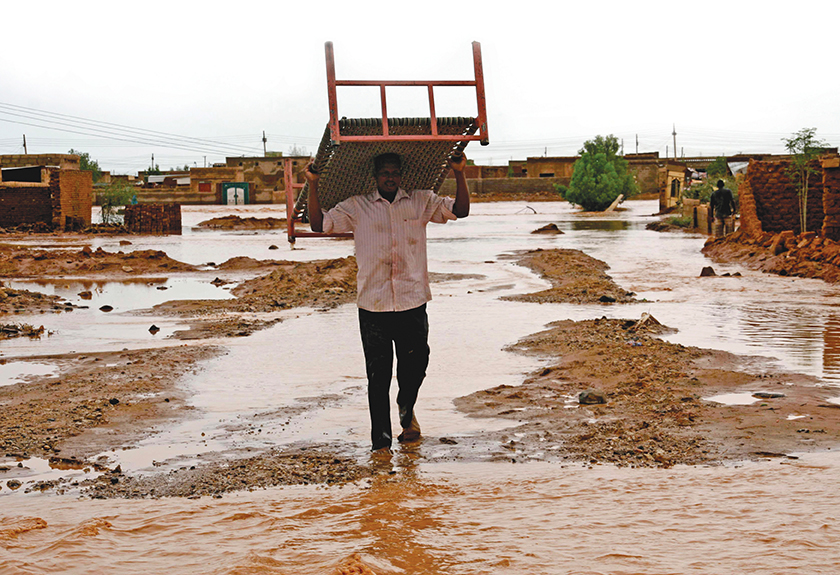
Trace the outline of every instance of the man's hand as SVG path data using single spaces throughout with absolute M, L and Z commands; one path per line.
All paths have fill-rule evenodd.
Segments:
M 314 161 L 310 161 L 306 166 L 304 171 L 304 175 L 306 179 L 309 183 L 316 183 L 319 181 L 320 175 L 314 171 Z
M 467 157 L 463 154 L 453 156 L 448 159 L 450 168 L 458 172 L 463 172 L 463 171 L 467 165 Z

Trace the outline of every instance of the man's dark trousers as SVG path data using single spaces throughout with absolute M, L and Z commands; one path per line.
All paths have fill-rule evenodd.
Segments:
M 392 446 L 389 391 L 393 368 L 394 349 L 396 347 L 398 392 L 397 400 L 403 429 L 410 425 L 419 389 L 424 379 L 429 360 L 428 333 L 429 329 L 425 304 L 411 310 L 396 312 L 375 312 L 359 309 L 360 332 L 365 356 L 368 385 L 368 396 L 371 421 L 372 450 Z

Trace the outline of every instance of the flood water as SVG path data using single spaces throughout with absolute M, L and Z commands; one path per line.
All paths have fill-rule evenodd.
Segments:
M 468 419 L 454 410 L 452 399 L 498 384 L 516 385 L 542 361 L 502 351 L 504 347 L 558 319 L 637 318 L 645 311 L 678 331 L 669 341 L 772 359 L 771 366 L 814 375 L 830 386 L 840 386 L 840 291 L 819 281 L 773 276 L 708 262 L 700 253 L 704 235 L 652 233 L 644 227 L 657 209 L 656 201 L 638 201 L 613 214 L 581 215 L 565 203 L 475 203 L 467 220 L 429 228 L 429 260 L 432 273 L 465 275 L 434 284 L 430 309 L 432 360 L 417 409 L 427 439 L 414 451 L 394 450 L 393 472 L 355 486 L 279 488 L 225 495 L 222 499 L 133 501 L 81 501 L 77 495 L 27 494 L 0 488 L 0 573 L 90 573 L 116 569 L 123 573 L 337 573 L 357 553 L 374 573 L 611 573 L 838 573 L 840 457 L 833 452 L 738 465 L 660 470 L 575 466 L 541 463 L 447 462 L 447 446 L 436 439 L 506 427 L 509 421 Z M 364 460 L 368 438 L 364 372 L 354 305 L 328 311 L 290 310 L 281 323 L 246 338 L 223 341 L 229 352 L 183 380 L 197 417 L 168 427 L 129 450 L 106 454 L 126 472 L 152 472 L 152 460 L 181 464 L 209 451 L 324 441 Z M 176 327 L 174 319 L 136 315 L 137 310 L 174 297 L 229 297 L 205 280 L 163 278 L 145 283 L 98 285 L 97 301 L 113 300 L 114 311 L 105 314 L 95 305 L 69 313 L 14 317 L 14 321 L 42 324 L 54 335 L 33 341 L 22 338 L 0 343 L 8 377 L 26 378 L 27 358 L 54 353 L 162 345 Z M 185 207 L 183 236 L 133 238 L 131 246 L 119 246 L 116 238 L 95 238 L 91 247 L 108 250 L 161 249 L 175 259 L 195 264 L 218 263 L 235 256 L 305 260 L 352 254 L 352 241 L 304 238 L 290 251 L 283 231 L 250 233 L 193 230 L 192 225 L 216 215 L 283 216 L 282 207 Z M 535 291 L 548 285 L 506 257 L 514 251 L 537 248 L 576 248 L 609 264 L 612 278 L 641 301 L 628 305 L 545 305 L 500 301 L 498 296 Z M 81 305 L 72 282 L 27 288 L 57 294 Z M 530 231 L 555 222 L 564 235 L 532 235 Z M 36 360 L 31 376 L 50 372 L 48 362 Z M 30 480 L 51 474 L 32 461 Z M 720 277 L 698 278 L 705 265 L 713 265 Z M 153 336 L 146 331 L 150 321 L 169 330 Z M 292 415 L 272 417 L 293 405 Z

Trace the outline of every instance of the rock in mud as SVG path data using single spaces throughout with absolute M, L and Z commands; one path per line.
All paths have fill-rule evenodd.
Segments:
M 556 235 L 561 234 L 565 233 L 559 229 L 557 225 L 553 223 L 550 223 L 546 225 L 531 232 L 533 234 L 552 234 Z
M 700 273 L 700 277 L 709 277 L 716 276 L 716 274 L 714 270 L 711 266 L 705 266 L 707 267 L 703 267 Z
M 585 405 L 606 404 L 607 402 L 606 396 L 603 392 L 595 390 L 587 390 L 580 393 L 578 397 L 579 402 L 581 405 Z

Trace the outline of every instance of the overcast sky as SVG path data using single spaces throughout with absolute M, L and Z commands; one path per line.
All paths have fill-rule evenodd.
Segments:
M 135 173 L 150 165 L 152 154 L 162 169 L 224 161 L 225 156 L 262 155 L 262 132 L 266 133 L 268 149 L 288 153 L 294 145 L 314 154 L 328 120 L 324 42 L 333 41 L 338 79 L 472 80 L 472 40 L 481 42 L 486 85 L 490 146 L 469 145 L 466 154 L 480 163 L 500 164 L 530 156 L 575 154 L 586 139 L 611 133 L 624 140 L 625 152 L 649 151 L 674 154 L 672 130 L 675 125 L 679 155 L 785 151 L 780 139 L 808 126 L 831 145 L 840 145 L 840 74 L 836 73 L 840 4 L 837 0 L 773 3 L 753 1 L 615 2 L 491 2 L 239 1 L 52 2 L 48 1 L 3 4 L 0 43 L 0 154 L 22 153 L 24 133 L 29 153 L 85 151 L 112 173 Z M 350 118 L 379 115 L 377 89 L 347 87 L 339 90 L 339 113 Z M 429 116 L 423 89 L 395 88 L 387 92 L 390 116 Z M 437 91 L 438 115 L 475 115 L 474 99 L 463 87 Z

